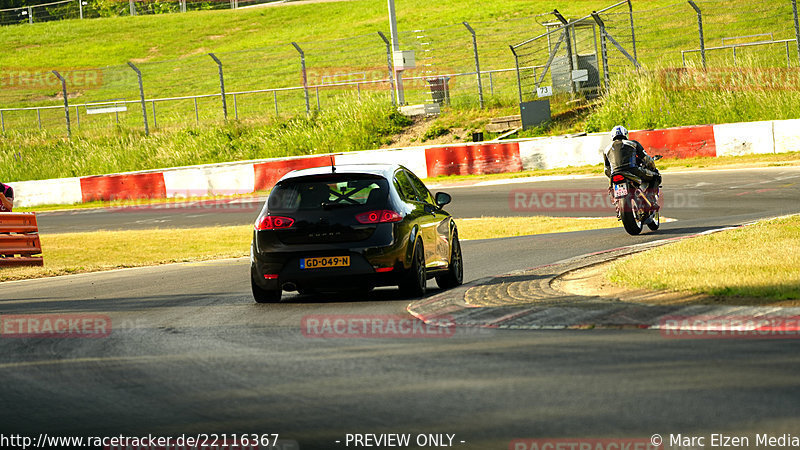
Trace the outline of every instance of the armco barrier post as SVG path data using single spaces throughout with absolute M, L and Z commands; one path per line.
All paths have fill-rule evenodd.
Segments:
M 391 45 L 390 41 L 382 32 L 378 31 L 378 35 L 382 38 L 386 46 L 387 57 L 387 61 L 391 92 L 392 105 L 396 107 L 395 86 L 393 74 L 393 67 Z
M 62 94 L 64 98 L 64 103 L 66 124 L 68 135 L 68 137 L 71 137 L 71 131 L 69 111 L 68 96 L 67 97 L 66 81 L 60 73 L 53 69 L 52 73 L 61 81 L 62 89 Z
M 218 66 L 222 103 L 224 119 L 227 121 L 227 110 L 226 95 L 225 91 L 223 69 L 222 64 L 220 60 L 216 57 L 214 53 L 209 53 L 209 55 L 214 61 Z
M 796 39 L 797 48 L 798 56 L 798 64 L 800 64 L 800 23 L 798 20 L 798 15 L 797 0 L 792 0 L 794 23 Z
M 297 43 L 291 42 L 300 55 L 301 59 L 301 66 L 303 82 L 304 94 L 305 99 L 306 111 L 307 115 L 310 115 L 310 108 L 308 88 L 306 66 L 304 53 Z
M 148 124 L 147 111 L 145 102 L 145 98 L 143 88 L 143 81 L 141 72 L 132 62 L 128 62 L 128 65 L 136 72 L 138 79 L 140 98 L 144 127 L 146 136 L 149 136 L 149 128 Z M 155 115 L 155 108 L 154 113 Z
M 484 107 L 484 99 L 481 76 L 481 72 L 480 68 L 478 48 L 477 43 L 476 33 L 472 27 L 464 20 L 463 24 L 468 30 L 471 34 L 472 38 L 473 48 L 476 70 L 480 104 L 481 109 L 485 108 Z
M 706 59 L 704 39 L 703 25 L 702 20 L 702 14 L 701 9 L 697 6 L 693 0 L 688 0 L 688 2 L 691 6 L 697 13 L 699 34 L 701 55 L 704 69 L 707 69 Z

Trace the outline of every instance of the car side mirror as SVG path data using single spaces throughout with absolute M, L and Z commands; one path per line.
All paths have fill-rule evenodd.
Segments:
M 452 197 L 448 194 L 444 192 L 438 192 L 435 196 L 435 202 L 437 206 L 441 208 L 448 204 L 452 201 Z
M 663 158 L 663 156 L 661 155 L 655 155 L 653 158 L 654 161 L 657 161 Z

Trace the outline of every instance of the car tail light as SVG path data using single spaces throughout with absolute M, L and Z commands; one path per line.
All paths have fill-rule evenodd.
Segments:
M 264 278 L 268 280 L 273 280 L 278 279 L 279 274 L 264 274 Z
M 613 175 L 612 180 L 614 182 L 621 182 L 625 180 L 625 177 L 622 175 L 617 174 L 619 175 Z
M 255 230 L 265 230 L 284 229 L 289 228 L 294 224 L 294 219 L 288 217 L 276 216 L 263 216 L 258 219 L 255 224 Z
M 395 268 L 393 267 L 376 267 L 375 270 L 377 273 L 381 273 L 390 272 Z
M 402 221 L 402 216 L 394 210 L 376 210 L 356 215 L 356 219 L 359 223 L 366 224 L 370 224 L 387 223 Z

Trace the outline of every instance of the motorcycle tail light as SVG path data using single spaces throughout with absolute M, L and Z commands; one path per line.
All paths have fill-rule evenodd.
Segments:
M 612 181 L 615 182 L 621 182 L 625 180 L 624 176 L 622 175 L 615 175 L 612 177 Z

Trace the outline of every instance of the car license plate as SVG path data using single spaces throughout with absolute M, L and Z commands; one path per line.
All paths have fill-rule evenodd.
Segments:
M 628 195 L 627 185 L 625 184 L 614 184 L 614 196 L 615 198 L 619 198 L 624 197 Z
M 300 269 L 332 268 L 330 267 L 350 267 L 350 256 L 336 256 L 334 257 L 326 257 L 304 258 L 300 258 Z

